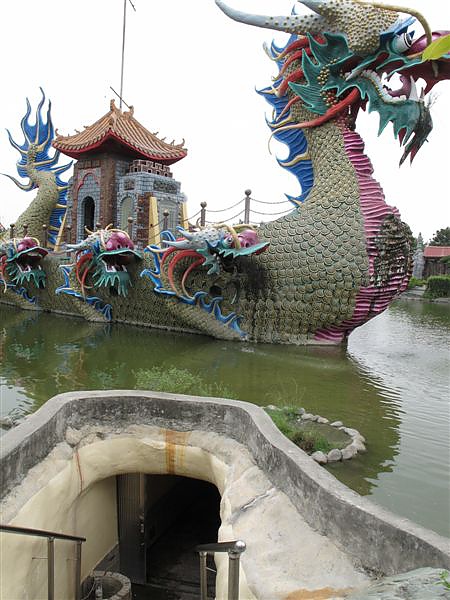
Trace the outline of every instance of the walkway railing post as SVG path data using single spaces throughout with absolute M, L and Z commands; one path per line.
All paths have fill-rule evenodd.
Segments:
M 228 583 L 228 600 L 239 600 L 239 579 L 240 557 L 241 553 L 245 551 L 247 545 L 242 541 L 238 540 L 235 544 L 235 548 L 228 551 L 229 560 Z
M 246 224 L 250 223 L 250 197 L 252 192 L 250 189 L 246 189 L 248 190 L 245 190 L 245 196 L 244 201 L 245 199 L 244 212 L 244 223 Z
M 28 231 L 28 224 L 24 224 L 23 229 L 23 236 L 26 237 L 27 237 Z
M 42 225 L 43 235 L 43 248 L 47 248 L 48 244 L 48 226 L 45 224 Z
M 132 217 L 128 217 L 127 222 L 128 220 L 128 235 L 131 240 L 132 238 L 133 220 L 133 218 Z
M 14 234 L 15 224 L 13 223 L 11 224 L 10 225 L 10 239 L 14 239 Z
M 55 584 L 54 577 L 55 573 L 54 568 L 54 538 L 50 536 L 47 540 L 47 549 L 48 571 L 47 575 L 48 579 L 48 600 L 55 600 Z
M 164 210 L 163 215 L 163 229 L 164 231 L 168 230 L 168 222 L 169 212 L 166 210 Z
M 201 600 L 207 600 L 207 552 L 199 552 L 200 566 L 200 596 Z
M 75 600 L 81 600 L 81 564 L 82 542 L 77 540 L 75 550 L 76 554 L 75 559 L 75 578 L 74 585 L 75 587 L 74 592 L 74 596 Z
M 201 206 L 200 224 L 203 228 L 205 226 L 206 222 L 206 209 L 207 203 L 205 202 L 201 202 L 200 206 Z
M 227 552 L 229 556 L 228 581 L 228 600 L 239 600 L 239 578 L 240 556 L 246 549 L 246 545 L 244 541 L 240 540 L 200 545 L 195 548 L 199 554 L 200 560 L 200 580 L 201 600 L 207 600 L 207 565 L 206 567 L 207 554 L 214 554 L 217 552 Z

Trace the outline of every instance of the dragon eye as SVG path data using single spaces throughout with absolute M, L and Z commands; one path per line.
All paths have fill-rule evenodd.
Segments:
M 412 44 L 412 36 L 408 33 L 403 33 L 402 35 L 396 36 L 392 43 L 393 49 L 399 53 L 404 52 L 410 48 Z

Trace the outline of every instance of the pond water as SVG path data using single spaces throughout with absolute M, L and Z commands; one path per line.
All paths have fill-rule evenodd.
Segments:
M 367 438 L 368 452 L 351 460 L 327 467 L 337 478 L 360 494 L 371 496 L 374 502 L 444 535 L 450 536 L 449 359 L 450 305 L 399 301 L 387 311 L 352 334 L 347 348 L 256 345 L 211 340 L 202 336 L 176 334 L 121 325 L 101 325 L 60 316 L 22 311 L 0 305 L 0 383 L 1 415 L 33 412 L 53 395 L 70 390 L 95 389 L 132 389 L 136 387 L 136 371 L 154 366 L 184 368 L 201 375 L 207 382 L 224 384 L 237 398 L 261 405 L 296 405 L 359 430 Z

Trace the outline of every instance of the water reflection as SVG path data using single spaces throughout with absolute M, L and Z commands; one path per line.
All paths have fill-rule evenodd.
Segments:
M 387 416 L 394 409 L 399 417 L 399 442 L 398 451 L 391 473 L 379 473 L 376 480 L 371 480 L 373 498 L 380 503 L 446 535 L 450 535 L 450 450 L 449 361 L 450 305 L 400 301 L 387 312 L 354 333 L 350 339 L 349 356 L 360 368 L 360 372 L 370 385 L 374 386 L 390 407 L 386 412 Z
M 333 347 L 303 348 L 283 346 L 253 345 L 216 341 L 200 336 L 184 335 L 117 325 L 107 326 L 53 315 L 28 313 L 0 305 L 0 386 L 3 414 L 11 411 L 28 412 L 36 409 L 52 396 L 65 391 L 87 389 L 135 388 L 135 371 L 155 366 L 179 366 L 200 374 L 206 381 L 222 383 L 239 398 L 261 405 L 271 404 L 304 406 L 307 410 L 344 423 L 361 431 L 367 440 L 369 452 L 330 468 L 334 475 L 361 494 L 372 494 L 382 504 L 404 515 L 402 496 L 392 507 L 392 486 L 402 486 L 411 473 L 404 461 L 405 427 L 416 431 L 417 423 L 411 421 L 409 410 L 416 414 L 423 409 L 405 400 L 404 379 L 413 381 L 418 372 L 408 340 L 399 348 L 402 329 L 414 329 L 417 322 L 425 331 L 441 328 L 440 313 L 428 315 L 415 306 L 405 309 L 400 305 L 389 311 L 387 321 L 380 317 L 352 335 L 348 350 Z M 424 521 L 414 519 L 442 531 L 432 520 Z M 419 446 L 428 454 L 421 433 Z M 429 403 L 421 404 L 426 413 Z M 404 373 L 405 363 L 411 373 Z

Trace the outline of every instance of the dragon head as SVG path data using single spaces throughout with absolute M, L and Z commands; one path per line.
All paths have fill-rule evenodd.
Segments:
M 253 226 L 243 224 L 232 226 L 224 223 L 220 223 L 201 228 L 194 232 L 187 231 L 180 227 L 177 228 L 183 237 L 172 240 L 163 240 L 165 244 L 171 247 L 171 252 L 178 250 L 192 250 L 204 259 L 203 264 L 209 267 L 208 274 L 218 274 L 224 268 L 229 268 L 237 258 L 259 254 L 266 250 L 269 245 L 268 241 L 261 243 Z M 180 261 L 182 254 L 175 258 Z
M 410 155 L 411 162 L 433 128 L 429 104 L 425 96 L 439 80 L 450 79 L 450 55 L 447 46 L 435 61 L 424 58 L 424 49 L 449 33 L 442 31 L 432 33 L 424 17 L 414 10 L 359 0 L 299 0 L 315 13 L 310 15 L 294 14 L 276 17 L 243 13 L 229 8 L 220 0 L 216 0 L 217 5 L 231 18 L 244 23 L 291 33 L 292 37 L 287 47 L 281 51 L 272 46 L 271 56 L 280 65 L 280 74 L 272 89 L 277 96 L 289 96 L 288 109 L 298 103 L 312 113 L 310 119 L 291 124 L 292 119 L 286 119 L 286 109 L 276 117 L 288 124 L 277 127 L 277 133 L 290 130 L 315 127 L 333 119 L 345 118 L 347 123 L 352 127 L 360 108 L 378 112 L 380 117 L 379 134 L 392 122 L 395 137 L 405 146 L 400 165 Z M 424 35 L 415 40 L 411 27 L 417 18 L 425 30 Z M 389 82 L 395 74 L 401 83 L 400 89 L 390 89 Z M 425 88 L 419 93 L 416 84 L 419 78 L 425 81 Z M 401 20 L 398 11 L 410 14 L 408 18 Z
M 98 230 L 89 234 L 87 238 L 75 245 L 67 245 L 68 249 L 76 251 L 75 272 L 83 294 L 87 286 L 87 277 L 91 275 L 93 287 L 106 287 L 114 290 L 117 294 L 126 296 L 131 282 L 130 275 L 126 267 L 141 259 L 141 254 L 134 249 L 134 245 L 129 236 L 126 232 L 118 229 L 113 229 L 109 226 L 104 229 Z
M 6 292 L 8 282 L 15 286 L 21 286 L 26 283 L 31 283 L 37 288 L 45 288 L 46 275 L 40 264 L 41 259 L 47 255 L 48 251 L 41 247 L 39 242 L 36 238 L 30 237 L 18 238 L 8 240 L 0 244 L 0 276 L 3 281 Z

